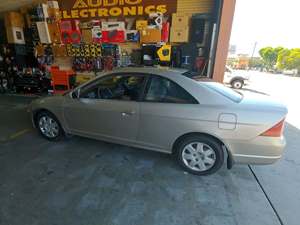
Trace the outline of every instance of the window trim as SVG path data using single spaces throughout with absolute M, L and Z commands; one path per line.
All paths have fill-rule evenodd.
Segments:
M 150 103 L 167 104 L 173 104 L 190 105 L 195 105 L 200 104 L 198 100 L 184 88 L 181 85 L 174 81 L 166 77 L 160 75 L 154 74 L 148 74 L 148 77 L 146 85 L 144 89 L 143 95 L 141 101 L 141 102 Z M 165 79 L 173 83 L 184 90 L 189 96 L 193 99 L 194 103 L 178 103 L 166 102 L 152 101 L 148 101 L 145 99 L 151 83 L 151 81 L 153 77 L 158 77 L 162 79 Z
M 99 98 L 93 99 L 87 98 L 87 99 L 101 101 L 113 101 L 118 102 L 116 101 L 125 102 L 141 102 L 142 98 L 144 95 L 145 89 L 148 82 L 149 77 L 148 76 L 149 74 L 142 73 L 136 72 L 118 72 L 116 73 L 112 73 L 102 76 L 95 80 L 90 83 L 88 83 L 80 88 L 80 90 L 90 85 L 92 87 L 96 85 L 95 83 L 101 82 L 101 80 L 106 79 L 110 77 L 117 76 L 127 77 L 128 76 L 136 76 L 134 77 L 142 76 L 145 78 L 143 82 L 141 90 L 138 96 L 138 100 L 134 101 L 113 99 L 103 99 Z M 79 96 L 78 99 L 85 99 Z M 81 90 L 80 92 L 80 96 L 82 94 Z

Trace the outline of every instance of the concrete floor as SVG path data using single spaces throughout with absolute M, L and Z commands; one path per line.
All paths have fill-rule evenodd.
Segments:
M 208 177 L 198 177 L 184 173 L 177 165 L 170 156 L 166 155 L 77 137 L 58 143 L 50 143 L 39 136 L 31 127 L 30 121 L 26 112 L 26 105 L 31 99 L 15 97 L 8 97 L 0 96 L 0 225 L 33 225 L 37 224 L 50 225 L 80 224 L 95 225 L 136 225 L 140 224 L 151 225 L 182 224 L 213 225 L 251 225 L 255 224 L 274 225 L 280 224 L 297 225 L 300 217 L 295 211 L 300 205 L 300 185 L 299 174 L 300 170 L 299 145 L 300 130 L 291 125 L 287 126 L 286 133 L 288 144 L 285 158 L 276 165 L 261 167 L 236 166 L 230 171 L 224 168 L 216 174 Z

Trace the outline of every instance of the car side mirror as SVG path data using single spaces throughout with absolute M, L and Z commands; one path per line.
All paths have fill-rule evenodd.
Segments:
M 71 95 L 73 99 L 79 99 L 80 97 L 80 88 L 77 88 L 79 89 L 74 90 Z

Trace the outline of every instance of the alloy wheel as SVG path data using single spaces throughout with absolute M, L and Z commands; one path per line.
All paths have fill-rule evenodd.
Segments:
M 193 171 L 202 172 L 206 171 L 210 169 L 215 165 L 216 161 L 216 154 L 214 150 L 208 145 L 204 143 L 198 142 L 194 142 L 185 146 L 182 152 L 182 158 L 185 165 Z
M 39 128 L 43 135 L 44 135 L 49 138 L 55 138 L 59 136 L 60 128 L 57 122 L 52 118 L 48 116 L 42 116 L 39 120 Z

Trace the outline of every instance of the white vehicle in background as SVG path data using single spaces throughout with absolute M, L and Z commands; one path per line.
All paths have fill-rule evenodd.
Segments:
M 285 75 L 296 76 L 298 74 L 298 70 L 296 69 L 292 70 L 284 70 L 282 73 Z
M 226 84 L 230 84 L 232 88 L 239 89 L 243 88 L 244 86 L 248 84 L 250 78 L 249 75 L 245 75 L 237 71 L 232 70 L 230 67 L 226 66 L 225 74 L 224 79 L 224 83 Z

